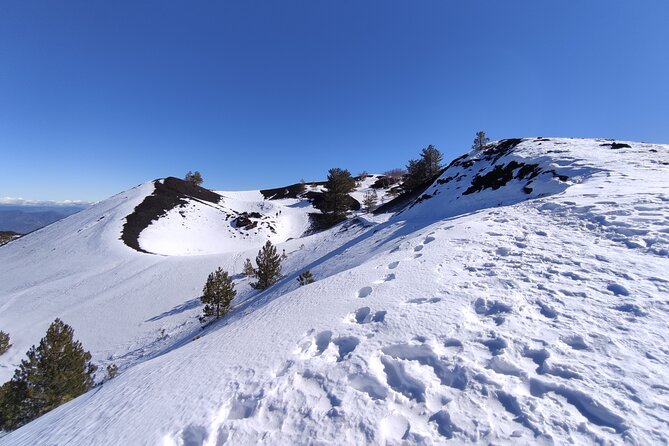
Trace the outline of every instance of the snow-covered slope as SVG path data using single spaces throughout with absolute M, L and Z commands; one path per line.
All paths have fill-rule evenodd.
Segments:
M 280 243 L 292 238 L 300 237 L 309 227 L 308 212 L 316 212 L 308 203 L 300 199 L 291 199 L 275 201 L 264 200 L 259 191 L 246 192 L 219 192 L 222 198 L 220 203 L 214 204 L 190 199 L 186 205 L 171 209 L 166 215 L 155 221 L 141 233 L 139 243 L 142 248 L 153 253 L 168 255 L 196 255 L 240 252 L 250 249 L 256 249 L 269 239 L 274 243 Z M 240 215 L 250 215 L 247 220 L 251 222 L 248 229 L 236 223 Z
M 503 143 L 485 153 L 472 153 L 455 161 L 416 204 L 395 216 L 360 215 L 356 221 L 307 237 L 278 244 L 288 253 L 284 280 L 260 295 L 249 289 L 246 279 L 235 277 L 240 291 L 234 313 L 201 331 L 196 328 L 197 297 L 207 274 L 217 265 L 238 272 L 249 251 L 199 256 L 158 256 L 136 252 L 117 242 L 123 216 L 151 191 L 150 183 L 104 202 L 106 218 L 96 224 L 86 211 L 1 248 L 0 323 L 34 343 L 55 316 L 63 317 L 102 364 L 102 337 L 134 338 L 143 347 L 120 358 L 123 372 L 116 378 L 5 437 L 0 444 L 401 444 L 440 444 L 449 439 L 483 444 L 662 443 L 669 442 L 669 332 L 669 146 L 576 139 L 530 139 Z M 84 236 L 56 237 L 57 225 L 81 226 Z M 318 282 L 299 288 L 294 277 L 309 268 Z M 0 359 L 5 367 L 19 361 L 26 343 Z M 29 331 L 17 316 L 27 314 L 42 325 Z M 129 349 L 107 340 L 110 356 Z M 93 246 L 86 246 L 86 231 L 99 234 Z M 157 336 L 153 344 L 147 343 L 149 332 Z M 161 323 L 168 330 L 157 337 Z

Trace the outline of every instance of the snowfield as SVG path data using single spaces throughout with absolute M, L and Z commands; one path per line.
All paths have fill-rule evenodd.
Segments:
M 454 161 L 412 206 L 395 215 L 362 214 L 328 231 L 302 237 L 312 207 L 305 199 L 263 200 L 259 192 L 227 193 L 213 206 L 194 201 L 168 212 L 141 233 L 140 244 L 149 254 L 132 250 L 119 239 L 125 218 L 153 189 L 153 183 L 144 184 L 0 248 L 0 328 L 10 333 L 14 347 L 0 358 L 0 381 L 7 381 L 29 347 L 41 338 L 56 316 L 68 323 L 101 368 L 112 362 L 120 366 L 119 376 L 0 439 L 2 445 L 417 444 L 469 443 L 480 444 L 669 444 L 669 145 L 597 140 L 532 138 L 502 143 L 484 154 L 472 152 Z M 201 330 L 199 297 L 207 275 L 218 266 L 233 272 L 238 294 L 231 314 Z M 245 257 L 253 258 L 268 237 L 287 253 L 283 281 L 259 294 L 240 273 Z M 223 215 L 230 212 L 261 212 L 258 234 L 233 228 Z M 318 281 L 300 288 L 295 277 L 308 268 Z

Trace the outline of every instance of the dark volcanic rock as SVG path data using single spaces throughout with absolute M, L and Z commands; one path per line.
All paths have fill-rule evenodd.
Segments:
M 524 179 L 527 177 L 531 179 L 537 176 L 540 172 L 538 164 L 522 164 L 515 161 L 512 161 L 505 165 L 497 165 L 490 171 L 484 175 L 477 175 L 472 179 L 471 186 L 462 195 L 466 195 L 489 188 L 496 190 L 505 185 L 514 178 L 519 179 Z M 517 168 L 518 172 L 513 176 Z
M 613 142 L 612 143 L 608 143 L 600 144 L 600 146 L 608 146 L 612 149 L 618 149 L 627 148 L 631 148 L 630 144 Z
M 126 245 L 140 252 L 146 252 L 139 246 L 138 239 L 142 230 L 149 226 L 151 222 L 166 214 L 170 210 L 176 207 L 187 203 L 187 198 L 214 203 L 218 203 L 221 197 L 217 194 L 209 190 L 180 179 L 172 177 L 168 177 L 161 181 L 159 180 L 154 181 L 155 188 L 154 192 L 135 208 L 134 212 L 126 217 L 126 222 L 123 227 L 121 238 Z
M 265 199 L 273 200 L 293 198 L 294 199 L 298 198 L 304 194 L 306 183 L 297 183 L 284 187 L 271 189 L 259 190 Z M 313 182 L 308 184 L 312 186 L 324 185 L 326 182 Z
M 241 215 L 235 219 L 233 223 L 235 227 L 239 228 L 243 228 L 244 227 L 249 226 L 253 223 L 247 216 Z
M 390 177 L 382 176 L 378 178 L 377 178 L 375 182 L 370 186 L 373 189 L 389 188 L 389 187 L 398 182 L 398 180 Z

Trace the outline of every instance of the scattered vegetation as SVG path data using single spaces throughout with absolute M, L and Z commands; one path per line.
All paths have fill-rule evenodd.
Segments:
M 27 353 L 27 359 L 23 360 L 11 380 L 0 387 L 0 429 L 13 430 L 86 392 L 92 387 L 96 367 L 90 362 L 91 356 L 89 352 L 84 350 L 81 343 L 73 338 L 74 330 L 58 318 L 49 327 L 46 334 L 37 347 L 33 346 Z
M 256 259 L 257 268 L 253 271 L 257 281 L 251 284 L 252 287 L 256 289 L 263 290 L 268 288 L 278 281 L 281 276 L 281 259 L 276 250 L 276 247 L 268 240 L 261 250 L 260 250 Z
M 441 171 L 443 157 L 442 153 L 432 145 L 422 150 L 419 160 L 410 160 L 407 166 L 407 172 L 406 179 L 404 183 L 405 190 L 412 190 L 422 185 L 436 176 Z
M 390 179 L 392 182 L 389 184 L 393 184 L 398 182 L 402 180 L 404 176 L 404 175 L 408 174 L 406 170 L 402 168 L 393 168 L 383 173 L 383 176 Z
M 326 190 L 323 197 L 323 202 L 321 209 L 329 224 L 333 225 L 345 219 L 347 211 L 350 209 L 350 202 L 351 198 L 347 195 L 355 189 L 355 181 L 348 170 L 337 168 L 333 168 L 329 170 L 327 180 L 325 186 Z
M 1 355 L 7 352 L 11 346 L 9 334 L 3 331 L 0 331 L 0 355 Z
M 185 175 L 184 180 L 196 186 L 201 186 L 202 182 L 203 184 L 203 179 L 200 172 L 198 171 L 192 172 L 190 171 Z
M 231 310 L 231 303 L 236 294 L 232 280 L 227 272 L 222 270 L 219 266 L 217 270 L 209 274 L 208 278 L 203 290 L 203 294 L 201 300 L 205 305 L 203 312 L 203 318 L 213 316 L 217 319 L 226 314 Z
M 118 375 L 118 368 L 116 364 L 108 364 L 106 368 L 107 376 L 107 380 L 110 380 L 114 378 Z
M 255 275 L 255 270 L 249 258 L 248 257 L 245 261 L 244 266 L 243 264 L 242 274 L 247 277 L 250 277 Z
M 315 282 L 315 280 L 312 274 L 309 270 L 305 270 L 298 276 L 297 280 L 300 286 L 304 286 Z
M 376 207 L 378 202 L 378 195 L 375 191 L 371 190 L 373 191 L 367 191 L 364 195 L 363 201 L 363 205 L 365 209 L 368 213 L 373 211 Z
M 0 231 L 0 246 L 1 246 L 21 236 L 21 234 L 11 231 Z
M 490 140 L 486 135 L 485 131 L 480 131 L 476 133 L 476 134 L 472 147 L 474 150 L 481 151 L 487 149 L 490 142 Z

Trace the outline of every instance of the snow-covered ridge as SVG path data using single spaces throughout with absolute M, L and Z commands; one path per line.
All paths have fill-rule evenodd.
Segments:
M 196 320 L 199 294 L 206 275 L 218 265 L 237 274 L 245 257 L 253 257 L 257 248 L 211 255 L 165 257 L 138 253 L 118 241 L 123 219 L 154 189 L 150 184 L 111 199 L 94 213 L 89 210 L 0 248 L 0 264 L 9 266 L 0 273 L 0 326 L 20 345 L 0 358 L 4 380 L 30 344 L 36 342 L 55 316 L 68 321 L 99 364 L 120 363 L 121 375 L 0 440 L 0 444 L 296 444 L 321 443 L 354 444 L 440 444 L 449 439 L 480 444 L 571 444 L 604 443 L 661 444 L 667 442 L 668 373 L 669 272 L 669 146 L 613 141 L 533 138 L 520 141 L 502 153 L 470 153 L 453 163 L 413 206 L 394 216 L 361 214 L 357 221 L 318 234 L 279 243 L 279 251 L 286 249 L 285 279 L 265 293 L 257 294 L 243 277 L 234 277 L 239 292 L 235 312 L 202 332 Z M 294 277 L 308 267 L 318 282 L 299 288 Z M 232 202 L 255 202 L 257 195 L 220 193 Z

